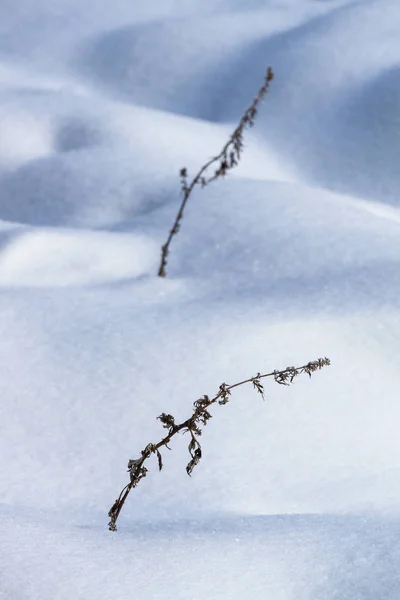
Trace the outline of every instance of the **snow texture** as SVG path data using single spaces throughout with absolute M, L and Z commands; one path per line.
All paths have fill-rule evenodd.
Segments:
M 398 0 L 173 0 L 142 2 L 127 0 L 1 0 L 0 15 L 0 598 L 7 600 L 398 600 L 400 596 L 400 440 L 399 436 L 400 336 L 400 57 Z M 257 373 L 300 364 L 327 355 L 333 365 L 289 388 L 266 381 L 266 403 L 249 387 L 236 390 L 229 405 L 216 408 L 202 438 L 203 458 L 190 479 L 185 472 L 188 439 L 174 438 L 160 474 L 154 458 L 146 479 L 132 492 L 120 516 L 117 534 L 107 531 L 107 511 L 128 479 L 126 466 L 148 442 L 158 442 L 163 432 L 156 416 L 171 412 L 179 422 L 190 416 L 193 400 Z M 180 201 L 179 170 L 185 165 L 191 174 L 220 150 L 256 92 L 269 64 L 276 75 L 252 130 L 245 133 L 245 150 L 239 166 L 224 180 L 194 192 L 170 254 L 167 279 L 156 277 L 160 252 Z

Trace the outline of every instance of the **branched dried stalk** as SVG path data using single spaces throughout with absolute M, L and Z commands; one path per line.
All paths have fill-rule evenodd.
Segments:
M 210 159 L 198 172 L 189 184 L 188 179 L 188 173 L 185 167 L 181 169 L 180 174 L 182 197 L 182 201 L 166 242 L 161 249 L 161 258 L 158 272 L 158 276 L 165 277 L 170 244 L 174 236 L 178 233 L 186 204 L 195 186 L 199 185 L 203 188 L 213 181 L 224 176 L 234 167 L 238 164 L 244 147 L 243 136 L 245 128 L 253 126 L 259 105 L 267 93 L 271 82 L 274 76 L 272 68 L 268 67 L 263 84 L 250 106 L 244 113 L 239 123 L 227 142 L 218 155 Z M 207 170 L 215 163 L 219 163 L 212 175 L 207 176 Z
M 277 384 L 290 385 L 297 376 L 305 373 L 311 377 L 312 373 L 330 364 L 330 360 L 325 357 L 308 363 L 300 367 L 289 367 L 280 371 L 276 370 L 265 374 L 258 374 L 240 382 L 230 385 L 225 383 L 221 384 L 216 395 L 212 398 L 206 395 L 194 402 L 194 408 L 192 416 L 180 424 L 176 424 L 174 417 L 170 414 L 162 413 L 158 418 L 161 422 L 163 427 L 168 430 L 168 434 L 156 444 L 150 443 L 142 450 L 139 458 L 128 460 L 128 471 L 130 475 L 130 482 L 124 487 L 108 513 L 110 518 L 109 530 L 116 531 L 116 523 L 122 508 L 131 490 L 137 486 L 141 479 L 146 477 L 148 470 L 144 465 L 153 453 L 157 456 L 159 471 L 163 469 L 163 463 L 160 448 L 165 447 L 170 449 L 168 445 L 171 440 L 178 432 L 189 433 L 190 437 L 188 448 L 191 458 L 186 467 L 186 472 L 190 476 L 202 457 L 202 449 L 198 438 L 202 433 L 201 426 L 205 426 L 212 417 L 208 409 L 214 404 L 224 405 L 228 403 L 232 390 L 245 384 L 251 383 L 256 391 L 264 398 L 264 387 L 260 380 L 271 376 Z

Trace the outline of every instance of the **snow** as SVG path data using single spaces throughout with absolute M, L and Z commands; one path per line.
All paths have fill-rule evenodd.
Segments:
M 159 2 L 48 0 L 3 1 L 0 6 L 0 506 L 0 597 L 9 600 L 146 599 L 399 600 L 400 527 L 399 354 L 400 319 L 399 88 L 398 2 L 335 0 L 166 0 Z M 266 402 L 248 386 L 236 389 L 229 404 L 212 409 L 213 418 L 202 435 L 203 458 L 190 479 L 185 472 L 188 439 L 179 436 L 163 454 L 163 472 L 152 458 L 148 475 L 131 493 L 121 513 L 116 534 L 107 530 L 107 512 L 127 480 L 126 463 L 164 434 L 156 417 L 163 411 L 174 415 L 178 423 L 190 416 L 193 400 L 260 372 L 301 364 L 328 355 L 333 365 L 286 388 L 266 379 Z M 276 74 L 252 130 L 245 132 L 245 150 L 240 164 L 226 179 L 194 191 L 170 253 L 166 280 L 156 277 L 160 253 L 179 204 L 179 169 L 185 165 L 191 175 L 222 147 L 260 85 L 268 64 Z

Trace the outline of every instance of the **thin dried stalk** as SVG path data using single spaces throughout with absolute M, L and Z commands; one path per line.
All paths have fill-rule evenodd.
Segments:
M 227 142 L 218 155 L 210 159 L 198 172 L 189 184 L 187 170 L 185 167 L 181 169 L 180 174 L 182 197 L 182 201 L 172 227 L 169 233 L 167 240 L 161 249 L 161 258 L 158 272 L 158 276 L 162 277 L 166 277 L 166 269 L 170 245 L 173 238 L 179 231 L 185 208 L 188 200 L 195 186 L 199 184 L 203 188 L 213 181 L 224 176 L 234 167 L 238 164 L 244 147 L 243 136 L 245 128 L 253 126 L 259 105 L 269 90 L 270 83 L 273 79 L 274 75 L 271 67 L 268 67 L 263 84 L 250 106 L 244 113 L 239 123 Z M 207 170 L 215 163 L 219 163 L 213 174 L 207 177 Z
M 150 443 L 142 450 L 139 458 L 128 460 L 128 471 L 130 475 L 130 482 L 124 487 L 108 513 L 110 518 L 109 530 L 116 531 L 116 523 L 122 508 L 131 490 L 137 486 L 141 479 L 146 477 L 148 470 L 144 465 L 153 453 L 157 456 L 159 471 L 163 468 L 162 456 L 159 449 L 165 447 L 169 448 L 168 444 L 177 433 L 181 432 L 190 434 L 190 441 L 188 447 L 190 459 L 186 467 L 187 474 L 191 476 L 193 469 L 199 462 L 202 456 L 202 449 L 198 438 L 202 433 L 201 426 L 205 426 L 212 417 L 208 409 L 214 404 L 224 405 L 229 402 L 232 390 L 240 386 L 251 383 L 256 391 L 264 398 L 264 387 L 260 380 L 271 376 L 276 383 L 289 386 L 299 374 L 307 374 L 311 377 L 312 373 L 330 364 L 330 360 L 325 357 L 308 363 L 300 367 L 289 367 L 280 371 L 276 370 L 265 374 L 258 374 L 247 379 L 231 385 L 224 383 L 220 385 L 219 390 L 215 396 L 211 398 L 206 395 L 194 402 L 192 416 L 180 424 L 176 424 L 174 417 L 170 414 L 162 413 L 158 418 L 169 433 L 156 444 Z

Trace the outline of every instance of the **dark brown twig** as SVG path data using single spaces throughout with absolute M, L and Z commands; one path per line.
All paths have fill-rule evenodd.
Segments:
M 274 75 L 271 67 L 268 67 L 263 84 L 250 106 L 244 113 L 239 123 L 227 142 L 218 155 L 210 159 L 198 172 L 189 185 L 187 169 L 185 167 L 181 169 L 180 174 L 182 197 L 182 201 L 174 222 L 167 239 L 161 250 L 161 259 L 158 272 L 158 276 L 165 277 L 170 244 L 173 238 L 179 231 L 185 208 L 188 200 L 195 186 L 199 184 L 203 188 L 210 183 L 215 180 L 226 175 L 232 168 L 238 164 L 244 147 L 243 140 L 244 131 L 246 127 L 253 127 L 259 104 L 263 100 L 269 89 L 270 83 L 273 79 Z M 212 175 L 207 177 L 206 173 L 210 166 L 216 162 L 220 163 Z
M 212 416 L 208 410 L 210 406 L 217 403 L 221 405 L 228 403 L 232 390 L 245 384 L 252 383 L 256 391 L 261 394 L 264 400 L 264 387 L 260 380 L 269 377 L 273 377 L 276 383 L 283 385 L 290 385 L 297 376 L 304 373 L 310 376 L 314 372 L 330 364 L 330 360 L 325 357 L 308 363 L 300 367 L 289 367 L 280 371 L 274 371 L 264 374 L 258 374 L 247 379 L 231 385 L 224 383 L 220 385 L 218 393 L 212 398 L 206 395 L 195 401 L 193 405 L 194 409 L 192 416 L 180 424 L 176 424 L 173 415 L 162 413 L 158 418 L 169 433 L 156 444 L 150 443 L 141 452 L 141 456 L 137 459 L 128 460 L 128 471 L 130 475 L 130 482 L 124 487 L 108 513 L 110 518 L 109 529 L 114 532 L 117 528 L 116 523 L 122 508 L 131 490 L 136 487 L 142 478 L 146 477 L 148 471 L 144 464 L 153 453 L 157 455 L 159 471 L 163 466 L 160 448 L 165 447 L 169 448 L 168 444 L 178 432 L 189 433 L 191 438 L 188 448 L 191 459 L 185 469 L 190 477 L 194 468 L 200 461 L 202 454 L 201 446 L 198 438 L 202 433 L 201 426 L 205 426 Z

